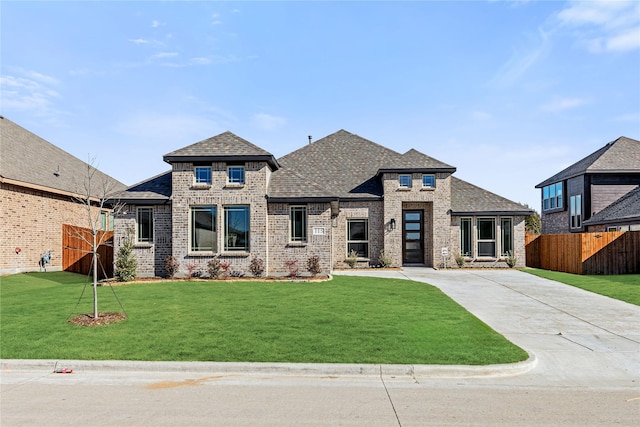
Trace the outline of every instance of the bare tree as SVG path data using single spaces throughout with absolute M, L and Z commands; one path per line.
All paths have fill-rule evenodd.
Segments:
M 106 233 L 101 232 L 101 214 L 107 210 L 107 206 L 111 213 L 115 215 L 121 211 L 124 205 L 118 201 L 114 201 L 113 196 L 116 190 L 116 181 L 109 179 L 106 175 L 99 173 L 96 167 L 94 166 L 95 158 L 90 158 L 86 166 L 87 171 L 83 184 L 77 183 L 77 195 L 72 198 L 77 203 L 83 205 L 85 209 L 88 228 L 91 236 L 85 235 L 87 234 L 76 231 L 74 235 L 77 238 L 85 242 L 91 247 L 93 280 L 93 315 L 95 320 L 99 317 L 97 288 L 98 280 L 98 267 L 99 257 L 98 250 L 100 246 L 106 244 L 105 239 Z

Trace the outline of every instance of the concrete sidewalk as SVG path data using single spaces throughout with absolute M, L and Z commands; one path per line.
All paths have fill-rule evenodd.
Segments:
M 372 275 L 383 277 L 403 278 L 428 283 L 437 287 L 499 333 L 537 358 L 536 367 L 526 374 L 518 377 L 519 381 L 528 384 L 587 387 L 640 387 L 640 307 L 573 287 L 515 270 L 438 270 L 414 267 L 396 271 L 349 270 L 335 273 L 346 275 Z

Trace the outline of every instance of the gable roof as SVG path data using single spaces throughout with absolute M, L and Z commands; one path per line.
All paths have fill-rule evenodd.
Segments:
M 361 199 L 380 198 L 383 193 L 380 181 L 377 177 L 381 172 L 416 171 L 456 171 L 453 167 L 414 150 L 403 155 L 357 135 L 344 130 L 340 130 L 278 159 L 282 169 L 274 173 L 269 188 L 269 197 L 297 197 L 299 193 L 286 179 L 289 170 L 301 179 L 292 184 L 305 185 L 315 184 L 318 191 L 325 189 L 325 196 L 344 199 Z
M 456 177 L 452 176 L 451 191 L 451 210 L 453 215 L 475 215 L 479 214 L 490 215 L 508 214 L 511 215 L 531 215 L 533 211 L 525 206 L 483 189 Z
M 232 162 L 236 161 L 240 162 L 249 161 L 266 161 L 274 171 L 280 168 L 274 156 L 270 153 L 231 132 L 227 131 L 220 134 L 179 149 L 164 155 L 163 160 L 168 163 L 186 161 L 215 161 Z
M 640 141 L 622 136 L 568 167 L 560 172 L 538 184 L 535 188 L 540 188 L 545 186 L 584 174 L 611 173 L 640 173 Z
M 589 219 L 584 221 L 584 225 L 604 224 L 616 222 L 631 221 L 640 220 L 640 185 L 628 193 L 605 208 L 595 214 Z
M 133 204 L 153 204 L 159 202 L 165 203 L 169 201 L 171 197 L 172 185 L 172 171 L 167 171 L 129 187 L 124 191 L 114 194 L 112 198 L 115 202 L 117 200 Z
M 87 173 L 88 164 L 4 117 L 0 116 L 0 180 L 6 182 L 56 193 L 70 195 L 77 195 L 83 191 Z M 96 191 L 105 181 L 112 191 L 120 191 L 126 188 L 124 184 L 97 169 L 94 178 Z M 96 193 L 95 197 L 104 196 Z

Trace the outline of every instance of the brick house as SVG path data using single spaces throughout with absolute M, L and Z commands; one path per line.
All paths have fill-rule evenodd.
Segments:
M 264 260 L 268 276 L 286 273 L 285 261 L 297 260 L 301 272 L 306 272 L 307 259 L 318 255 L 323 272 L 346 267 L 345 259 L 354 251 L 360 266 L 378 265 L 381 251 L 397 266 L 409 265 L 440 266 L 446 260 L 447 266 L 455 266 L 455 255 L 462 253 L 472 265 L 504 266 L 506 253 L 515 253 L 519 265 L 524 265 L 524 219 L 532 210 L 454 177 L 456 168 L 414 150 L 401 154 L 354 134 L 341 130 L 278 158 L 229 131 L 164 155 L 164 160 L 171 165 L 171 170 L 132 186 L 117 197 L 128 206 L 115 219 L 115 244 L 120 246 L 126 237 L 134 240 L 139 276 L 164 276 L 164 259 L 171 254 L 181 263 L 180 271 L 185 274 L 187 264 L 197 264 L 197 270 L 206 275 L 206 263 L 215 256 L 231 264 L 233 271 L 249 274 L 249 265 L 253 257 Z
M 542 234 L 560 234 L 574 232 L 616 230 L 640 230 L 640 204 L 636 195 L 640 180 L 640 141 L 625 137 L 620 137 L 535 186 L 541 189 L 542 211 Z
M 51 261 L 46 270 L 57 271 L 62 270 L 63 236 L 63 223 L 84 228 L 89 224 L 86 207 L 74 201 L 74 197 L 78 197 L 87 176 L 87 163 L 82 161 L 4 117 L 0 116 L 0 275 L 40 270 L 39 261 L 45 251 L 52 250 Z M 95 180 L 106 183 L 115 190 L 122 191 L 127 186 L 97 170 Z M 109 228 L 109 209 L 99 213 L 103 228 Z

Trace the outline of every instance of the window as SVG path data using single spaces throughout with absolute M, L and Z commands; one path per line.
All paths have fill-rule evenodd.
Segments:
M 138 207 L 137 210 L 137 242 L 142 243 L 148 243 L 153 241 L 153 209 L 149 207 Z
M 290 206 L 290 242 L 307 242 L 307 210 L 306 206 Z
M 195 167 L 194 171 L 195 177 L 195 183 L 198 184 L 206 184 L 210 185 L 212 181 L 211 180 L 211 167 Z
M 215 252 L 217 248 L 216 206 L 200 206 L 191 208 L 190 249 L 193 252 Z
M 224 208 L 225 217 L 224 230 L 225 251 L 249 251 L 249 230 L 250 226 L 249 219 L 249 206 L 230 206 Z
M 228 183 L 233 184 L 245 184 L 245 170 L 244 166 L 229 166 L 228 169 Z
M 107 220 L 108 218 L 108 213 L 104 211 L 101 211 L 100 214 L 100 230 L 106 231 L 108 226 Z
M 468 257 L 472 256 L 471 252 L 472 242 L 472 225 L 471 218 L 461 218 L 461 254 Z
M 402 188 L 411 188 L 412 186 L 412 176 L 410 175 L 399 175 L 399 186 Z
M 563 190 L 562 181 L 548 186 L 543 187 L 543 210 L 550 210 L 564 207 L 563 202 Z
M 581 195 L 574 195 L 576 196 L 571 196 L 570 201 L 570 208 L 571 228 L 581 228 L 581 223 L 582 217 L 581 213 L 582 209 L 581 199 Z
M 512 218 L 501 218 L 501 255 L 507 256 L 513 253 L 513 225 Z
M 495 227 L 495 218 L 479 218 L 477 221 L 477 234 L 478 238 L 477 245 L 477 255 L 480 257 L 495 257 L 496 252 Z
M 369 258 L 368 225 L 368 219 L 349 219 L 347 222 L 347 254 L 351 253 L 351 251 L 355 250 L 358 256 L 362 258 Z
M 423 175 L 422 178 L 422 184 L 423 188 L 435 188 L 435 175 Z

